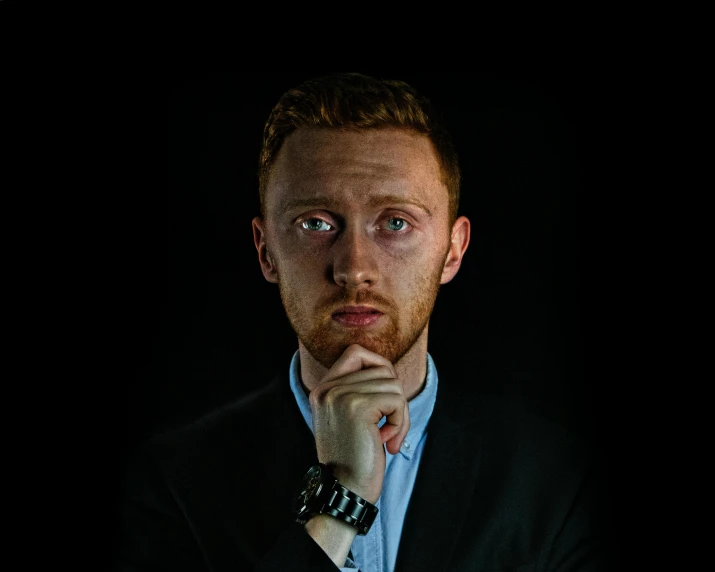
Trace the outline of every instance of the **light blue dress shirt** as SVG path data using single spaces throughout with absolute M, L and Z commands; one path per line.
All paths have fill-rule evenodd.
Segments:
M 438 378 L 432 357 L 427 353 L 427 365 L 426 384 L 423 391 L 408 402 L 411 425 L 399 454 L 393 455 L 386 451 L 386 470 L 381 495 L 376 504 L 379 510 L 377 517 L 367 535 L 356 537 L 351 548 L 352 556 L 340 570 L 345 571 L 353 571 L 359 568 L 360 572 L 394 572 L 398 548 L 405 516 L 414 485 L 427 434 L 426 429 L 433 410 L 437 392 Z M 308 398 L 301 385 L 299 351 L 296 351 L 290 363 L 290 385 L 304 419 L 312 432 L 312 412 Z M 385 417 L 379 423 L 380 427 L 385 421 Z

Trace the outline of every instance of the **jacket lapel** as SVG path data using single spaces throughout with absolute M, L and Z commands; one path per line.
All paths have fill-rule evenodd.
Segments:
M 395 568 L 395 572 L 407 572 L 417 570 L 428 570 L 436 572 L 449 569 L 450 560 L 464 523 L 476 483 L 481 451 L 481 437 L 477 430 L 475 402 L 459 394 L 458 388 L 450 387 L 441 374 L 437 400 L 427 430 L 427 439 L 405 520 Z

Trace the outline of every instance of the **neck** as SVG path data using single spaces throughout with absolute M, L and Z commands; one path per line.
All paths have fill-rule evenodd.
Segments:
M 398 361 L 393 364 L 397 372 L 398 377 L 403 383 L 404 391 L 408 401 L 417 396 L 423 389 L 426 383 L 427 365 L 426 366 L 428 329 L 426 325 L 423 331 L 413 345 Z M 329 369 L 319 363 L 299 340 L 300 371 L 302 385 L 307 395 L 312 389 L 318 386 Z

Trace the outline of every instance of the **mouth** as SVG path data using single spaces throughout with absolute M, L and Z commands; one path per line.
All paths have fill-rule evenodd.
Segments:
M 333 320 L 344 326 L 361 327 L 368 326 L 377 323 L 384 314 L 373 307 L 365 306 L 347 306 L 337 309 L 332 315 Z

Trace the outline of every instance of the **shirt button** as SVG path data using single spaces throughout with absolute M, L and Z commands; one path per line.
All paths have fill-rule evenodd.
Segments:
M 402 447 L 406 449 L 408 449 L 410 448 L 410 444 L 406 439 L 403 443 Z

